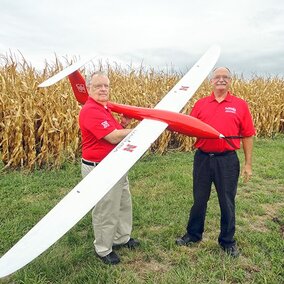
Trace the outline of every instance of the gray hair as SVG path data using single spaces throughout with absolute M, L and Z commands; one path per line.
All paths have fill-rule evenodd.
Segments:
M 216 70 L 222 68 L 226 69 L 229 73 L 230 77 L 232 74 L 229 68 L 224 66 L 218 66 L 220 67 L 215 67 L 212 71 L 210 77 L 211 78 L 213 78 L 214 74 Z
M 91 83 L 93 76 L 103 76 L 108 77 L 107 73 L 103 71 L 96 71 L 90 75 L 86 76 L 86 86 L 89 86 Z

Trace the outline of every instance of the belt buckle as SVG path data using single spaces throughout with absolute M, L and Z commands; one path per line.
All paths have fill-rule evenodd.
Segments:
M 214 157 L 216 155 L 213 153 L 208 153 L 209 157 Z

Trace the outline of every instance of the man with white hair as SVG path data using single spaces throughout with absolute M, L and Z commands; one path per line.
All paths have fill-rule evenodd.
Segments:
M 111 152 L 120 141 L 130 133 L 132 129 L 124 129 L 129 122 L 129 118 L 123 117 L 120 123 L 114 118 L 107 106 L 109 98 L 109 88 L 110 84 L 108 76 L 102 72 L 97 72 L 92 75 L 90 82 L 87 82 L 89 97 L 80 112 L 79 119 L 79 123 L 82 136 L 82 176 L 84 177 L 100 162 Z M 119 263 L 120 259 L 113 249 L 122 247 L 126 247 L 132 249 L 139 245 L 139 241 L 131 238 L 132 226 L 132 204 L 127 173 L 117 183 L 97 204 L 92 211 L 92 220 L 95 238 L 94 245 L 96 253 L 104 263 L 113 265 Z
M 235 199 L 240 169 L 239 160 L 235 150 L 240 149 L 240 140 L 241 138 L 245 159 L 242 171 L 245 181 L 248 181 L 252 173 L 252 160 L 253 138 L 255 131 L 251 115 L 247 103 L 243 100 L 232 95 L 229 90 L 231 82 L 231 73 L 229 69 L 225 67 L 220 67 L 213 70 L 212 76 L 210 81 L 213 87 L 211 95 L 197 101 L 192 110 L 190 115 L 195 117 L 210 125 L 227 137 L 236 137 L 228 142 L 224 139 L 197 139 L 195 145 L 197 149 L 194 157 L 193 174 L 193 198 L 194 202 L 191 209 L 187 226 L 186 234 L 175 241 L 179 245 L 189 245 L 201 241 L 204 230 L 204 225 L 207 205 L 210 195 L 212 183 L 214 184 L 217 192 L 221 212 L 220 233 L 218 239 L 219 244 L 224 251 L 233 257 L 237 257 L 239 253 L 234 237 L 235 233 Z

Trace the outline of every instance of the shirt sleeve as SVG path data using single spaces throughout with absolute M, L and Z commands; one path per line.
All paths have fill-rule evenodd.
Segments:
M 256 133 L 254 126 L 253 120 L 247 103 L 245 101 L 243 106 L 244 110 L 242 121 L 240 129 L 240 135 L 244 137 L 247 137 L 254 136 Z
M 86 127 L 88 131 L 90 131 L 98 140 L 103 138 L 104 137 L 109 134 L 116 129 L 116 127 L 113 122 L 113 121 L 109 119 L 106 115 L 100 113 L 92 112 L 88 118 L 88 126 Z

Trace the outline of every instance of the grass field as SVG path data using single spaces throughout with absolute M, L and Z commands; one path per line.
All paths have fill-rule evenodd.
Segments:
M 256 139 L 255 144 L 253 162 L 254 175 L 250 183 L 244 183 L 240 180 L 237 197 L 237 225 L 236 238 L 242 254 L 238 259 L 232 259 L 220 250 L 217 243 L 220 215 L 216 192 L 212 190 L 207 213 L 205 233 L 203 241 L 191 247 L 179 247 L 175 245 L 175 238 L 184 234 L 190 206 L 192 202 L 192 171 L 193 153 L 171 152 L 161 156 L 155 155 L 144 156 L 132 169 L 129 174 L 133 199 L 133 207 L 134 221 L 133 236 L 141 241 L 141 247 L 133 252 L 123 248 L 118 253 L 123 261 L 114 267 L 104 265 L 95 257 L 92 245 L 93 237 L 90 214 L 86 215 L 78 224 L 46 252 L 24 268 L 12 275 L 0 281 L 0 283 L 24 283 L 28 284 L 75 283 L 199 283 L 284 283 L 284 166 L 284 135 L 279 135 L 272 139 Z M 67 193 L 80 181 L 80 163 L 66 164 L 59 170 L 40 170 L 29 173 L 22 171 L 0 171 L 0 256 L 4 253 L 19 239 Z M 241 150 L 238 157 L 243 160 Z

